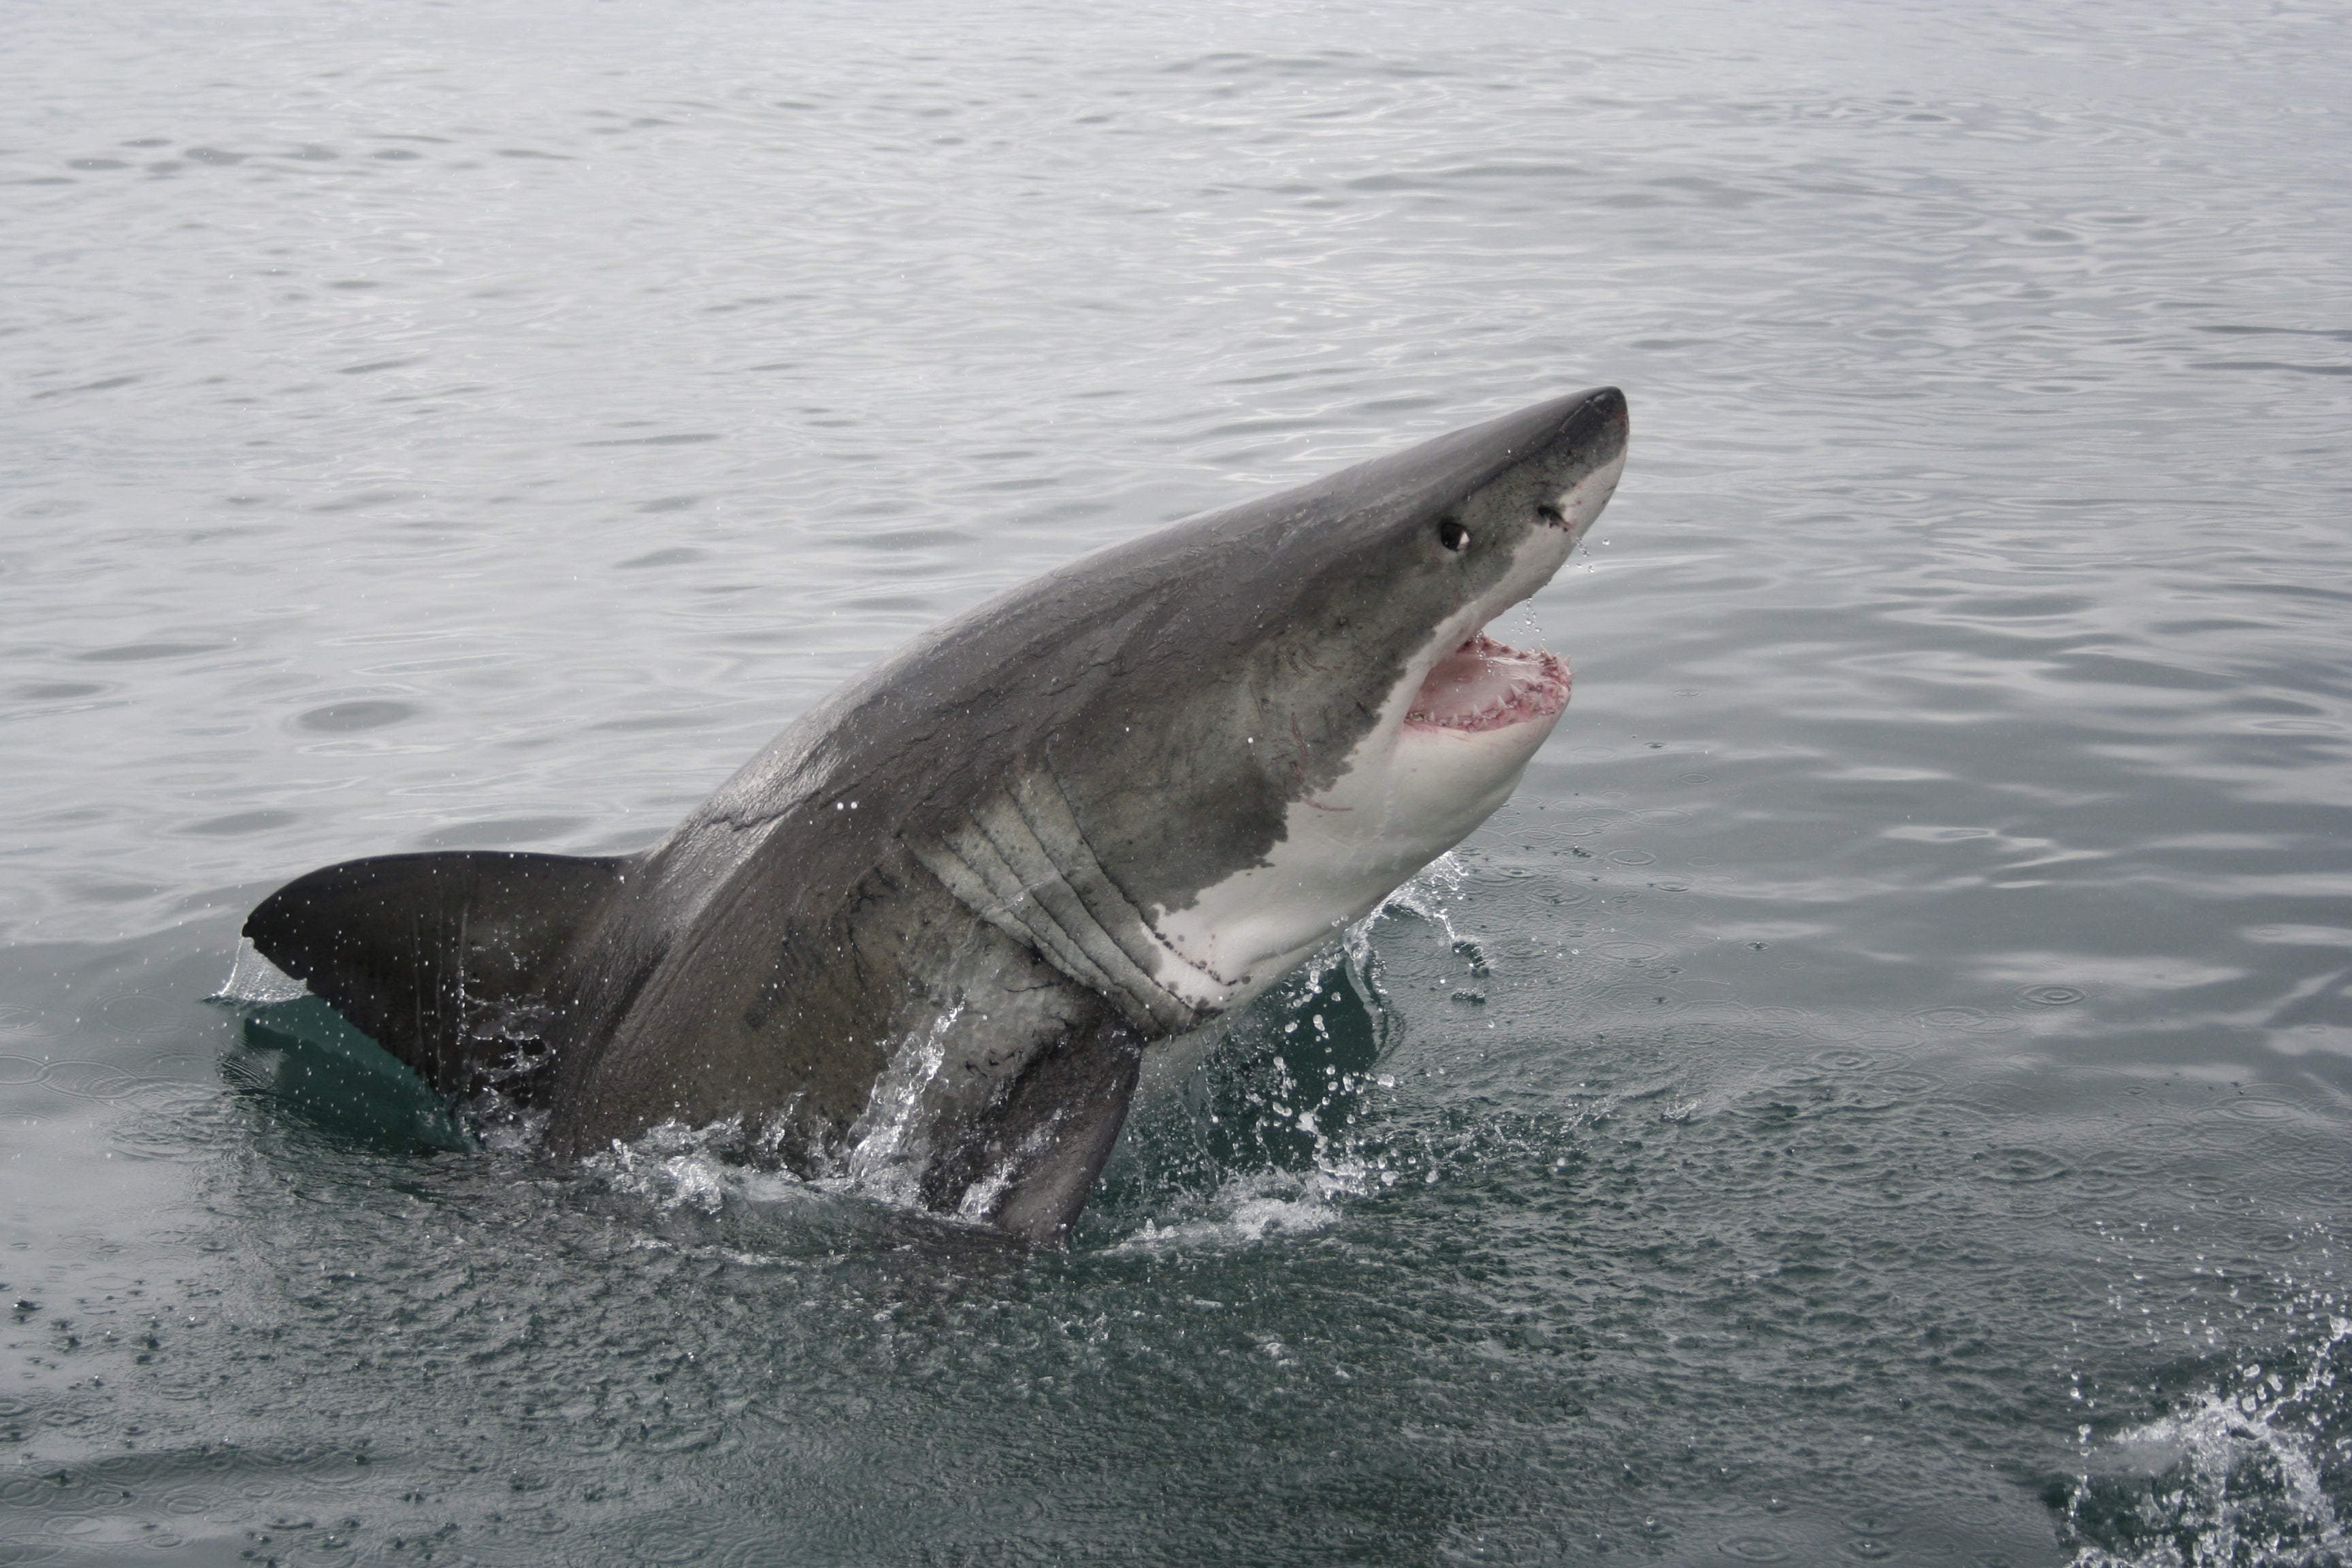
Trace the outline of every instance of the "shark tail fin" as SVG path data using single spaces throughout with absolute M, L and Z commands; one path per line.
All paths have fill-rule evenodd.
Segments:
M 594 930 L 622 888 L 631 860 L 470 851 L 394 855 L 340 863 L 303 875 L 269 896 L 247 916 L 243 934 L 275 965 L 299 980 L 436 1089 L 461 1100 L 488 1086 L 522 1102 L 558 1044 L 567 960 L 579 939 Z

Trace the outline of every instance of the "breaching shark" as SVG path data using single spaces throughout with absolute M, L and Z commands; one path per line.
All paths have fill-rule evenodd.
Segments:
M 443 1093 L 463 1101 L 488 1090 L 542 1121 L 545 1150 L 575 1158 L 666 1124 L 723 1125 L 747 1158 L 807 1174 L 848 1173 L 938 1211 L 1037 1242 L 1066 1239 L 1123 1124 L 1145 1050 L 1235 1007 L 1284 976 L 1482 822 L 1504 802 L 1570 699 L 1570 670 L 1553 655 L 1501 645 L 1485 628 L 1553 577 L 1617 487 L 1629 435 L 1624 396 L 1610 387 L 1559 398 L 1098 552 L 1017 588 L 930 632 L 805 713 L 655 847 L 604 859 L 499 852 L 402 854 L 344 862 L 298 878 L 256 908 L 243 928 L 256 948 Z

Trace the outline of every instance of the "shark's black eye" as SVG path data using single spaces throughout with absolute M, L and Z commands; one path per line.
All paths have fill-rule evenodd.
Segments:
M 1467 548 L 1471 537 L 1468 530 L 1454 519 L 1448 518 L 1441 521 L 1437 531 L 1440 542 L 1447 551 L 1458 552 Z

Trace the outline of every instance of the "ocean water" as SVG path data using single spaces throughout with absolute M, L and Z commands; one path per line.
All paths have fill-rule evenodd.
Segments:
M 12 14 L 0 90 L 0 1563 L 1687 1563 L 2333 1564 L 2352 1561 L 2352 1282 L 2338 1277 L 2352 1163 L 2352 14 L 2334 4 L 1663 0 L 1658 5 L 841 4 L 92 0 Z M 355 855 L 457 846 L 611 853 L 646 846 L 795 713 L 917 630 L 1083 551 L 1542 397 L 1605 381 L 1633 399 L 1633 459 L 1589 549 L 1503 633 L 1574 659 L 1576 701 L 1508 807 L 1141 1110 L 1067 1253 L 1024 1253 L 850 1192 L 731 1168 L 695 1136 L 659 1135 L 574 1167 L 467 1128 L 313 1002 L 222 1005 L 243 910 L 291 874 Z

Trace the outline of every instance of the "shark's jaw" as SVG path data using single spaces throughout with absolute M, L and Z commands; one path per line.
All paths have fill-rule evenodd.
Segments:
M 1564 660 L 1546 650 L 1523 651 L 1496 641 L 1482 630 L 1436 663 L 1416 691 L 1405 715 L 1405 731 L 1487 732 L 1531 722 L 1556 721 L 1569 701 L 1572 677 Z
M 1545 585 L 1568 558 L 1613 492 L 1622 468 L 1622 450 L 1542 507 L 1550 523 L 1526 537 L 1499 583 L 1444 617 L 1411 658 L 1371 728 L 1330 787 L 1297 796 L 1286 813 L 1284 837 L 1262 861 L 1204 890 L 1182 910 L 1155 910 L 1150 925 L 1177 962 L 1158 978 L 1172 991 L 1208 1010 L 1233 1006 L 1263 988 L 1371 910 L 1419 869 L 1462 840 L 1503 803 L 1567 707 L 1572 680 L 1566 661 L 1547 650 L 1518 650 L 1488 636 L 1487 626 Z M 1479 526 L 1474 509 L 1464 509 L 1470 527 Z

